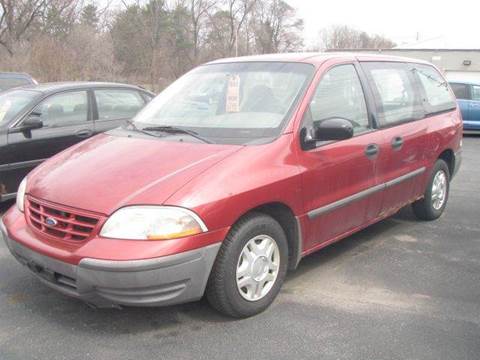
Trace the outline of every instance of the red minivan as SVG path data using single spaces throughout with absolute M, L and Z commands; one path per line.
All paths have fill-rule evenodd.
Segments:
M 396 57 L 329 53 L 325 54 L 284 54 L 219 60 L 196 68 L 179 79 L 159 95 L 127 125 L 100 135 L 74 146 L 46 161 L 25 178 L 18 192 L 17 203 L 3 217 L 1 232 L 12 254 L 50 287 L 99 307 L 167 305 L 198 300 L 205 294 L 213 307 L 232 317 L 247 317 L 267 309 L 279 292 L 287 272 L 296 268 L 301 258 L 388 216 L 410 203 L 419 219 L 434 220 L 443 213 L 448 199 L 449 185 L 461 162 L 462 120 L 453 95 L 446 81 L 435 67 L 426 62 Z

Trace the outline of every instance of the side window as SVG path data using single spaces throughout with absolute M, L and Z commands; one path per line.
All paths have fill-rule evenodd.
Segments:
M 362 132 L 369 129 L 368 114 L 363 90 L 357 73 L 353 65 L 339 65 L 328 71 L 322 78 L 310 103 L 310 115 L 314 125 L 331 118 L 343 118 L 352 122 L 355 134 Z
M 456 102 L 451 93 L 448 84 L 444 78 L 440 75 L 436 69 L 431 66 L 415 64 L 413 68 L 415 71 L 425 92 L 428 113 L 433 113 L 441 111 L 450 110 L 456 108 Z
M 95 94 L 98 112 L 98 116 L 99 120 L 104 120 L 125 119 L 133 117 L 144 105 L 145 103 L 140 94 L 136 90 L 113 89 L 104 89 L 100 90 L 95 90 Z
M 38 113 L 45 127 L 57 127 L 71 125 L 88 121 L 88 99 L 86 91 L 79 91 L 77 92 L 67 92 L 51 96 L 38 105 L 33 111 L 33 113 Z
M 468 90 L 468 85 L 464 84 L 455 83 L 451 83 L 450 85 L 457 99 L 464 99 L 468 100 L 469 99 Z
M 366 71 L 369 81 L 373 86 L 376 97 L 377 109 L 380 124 L 386 126 L 405 122 L 417 119 L 423 116 L 423 108 L 420 101 L 420 97 L 415 88 L 413 73 L 406 65 L 401 63 L 377 62 L 366 62 L 362 64 Z
M 480 86 L 474 85 L 472 87 L 472 100 L 479 101 L 480 101 Z

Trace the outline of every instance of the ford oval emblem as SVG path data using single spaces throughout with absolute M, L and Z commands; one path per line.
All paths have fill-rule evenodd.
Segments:
M 47 217 L 45 220 L 46 225 L 54 227 L 55 226 L 58 224 L 57 220 L 51 217 Z

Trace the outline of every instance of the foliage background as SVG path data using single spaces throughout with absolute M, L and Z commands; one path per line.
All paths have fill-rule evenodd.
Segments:
M 41 82 L 76 80 L 118 81 L 142 85 L 156 91 L 160 90 L 187 71 L 199 64 L 218 58 L 254 54 L 326 49 L 357 48 L 387 48 L 395 46 L 390 40 L 341 25 L 333 26 L 322 30 L 318 36 L 318 47 L 305 49 L 302 36 L 303 20 L 297 16 L 295 9 L 284 0 L 122 0 L 119 4 L 92 2 L 80 0 L 0 0 L 0 71 L 17 71 L 28 72 Z

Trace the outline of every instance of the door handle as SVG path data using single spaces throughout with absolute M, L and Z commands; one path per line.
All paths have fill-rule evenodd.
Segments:
M 80 130 L 75 133 L 75 136 L 82 138 L 87 138 L 93 135 L 93 131 L 89 129 L 82 129 L 84 130 Z
M 379 146 L 376 144 L 369 144 L 365 149 L 365 155 L 370 158 L 374 157 L 378 154 L 379 150 Z
M 403 138 L 399 136 L 392 138 L 392 140 L 391 145 L 394 150 L 400 150 L 403 145 Z

